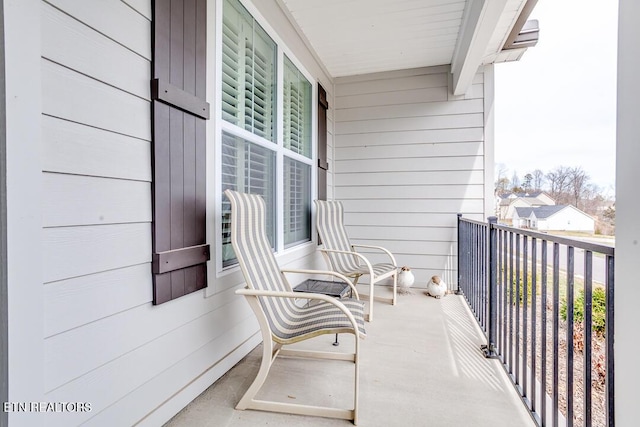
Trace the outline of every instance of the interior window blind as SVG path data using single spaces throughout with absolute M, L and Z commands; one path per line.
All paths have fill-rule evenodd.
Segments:
M 284 216 L 284 240 L 285 246 L 290 246 L 301 242 L 310 240 L 311 236 L 311 169 L 310 165 L 302 163 L 293 159 L 284 157 L 284 208 L 283 212 Z
M 285 55 L 284 60 L 284 110 L 283 114 L 284 128 L 284 146 L 289 149 L 306 157 L 311 158 L 311 106 L 312 99 L 311 88 L 311 84 Z
M 275 141 L 275 133 L 276 67 L 277 59 L 276 44 L 237 0 L 225 0 L 223 14 L 222 83 L 222 116 L 224 120 L 245 129 L 270 141 Z
M 222 138 L 222 190 L 230 189 L 248 193 L 261 195 L 265 201 L 267 220 L 266 228 L 268 237 L 272 247 L 275 247 L 275 176 L 276 170 L 275 163 L 276 159 L 275 152 L 223 131 Z M 234 264 L 236 258 L 231 245 L 230 224 L 230 201 L 223 195 L 222 206 L 222 254 L 223 266 Z

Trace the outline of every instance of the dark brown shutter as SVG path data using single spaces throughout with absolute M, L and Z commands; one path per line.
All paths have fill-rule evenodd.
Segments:
M 209 117 L 209 106 L 206 101 L 206 0 L 154 0 L 153 5 L 153 74 L 151 84 L 152 107 L 153 217 L 153 268 L 154 304 L 160 304 L 206 287 L 206 262 L 211 255 L 206 240 L 206 121 Z
M 318 111 L 317 115 L 318 129 L 317 141 L 318 163 L 318 187 L 317 198 L 320 200 L 327 200 L 327 173 L 328 169 L 327 150 L 327 111 L 329 106 L 324 88 L 318 83 Z

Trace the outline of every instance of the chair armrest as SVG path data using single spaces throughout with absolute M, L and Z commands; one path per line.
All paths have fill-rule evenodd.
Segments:
M 353 326 L 355 335 L 358 335 L 359 331 L 357 323 L 351 311 L 338 299 L 326 295 L 313 293 L 301 292 L 288 292 L 278 291 L 258 290 L 243 288 L 245 289 L 239 289 L 234 292 L 238 295 L 261 297 L 285 298 L 296 299 L 302 299 L 319 300 L 327 302 L 336 306 L 345 314 Z
M 363 248 L 374 249 L 381 251 L 387 254 L 391 260 L 393 265 L 397 267 L 397 264 L 395 258 L 391 252 L 385 248 L 380 246 L 369 245 L 355 244 L 350 245 L 354 248 L 357 247 Z
M 373 278 L 374 276 L 373 269 L 371 264 L 367 258 L 363 255 L 357 252 L 353 251 L 334 250 L 332 249 L 321 248 L 320 251 L 324 253 L 338 253 L 349 254 L 354 256 L 362 260 L 366 265 L 369 271 L 370 277 Z
M 286 273 L 306 274 L 329 275 L 334 276 L 339 278 L 345 282 L 350 286 L 352 292 L 355 297 L 355 299 L 359 300 L 359 295 L 356 288 L 353 284 L 347 277 L 342 274 L 338 272 L 327 270 L 318 270 L 296 269 L 281 269 L 281 272 Z

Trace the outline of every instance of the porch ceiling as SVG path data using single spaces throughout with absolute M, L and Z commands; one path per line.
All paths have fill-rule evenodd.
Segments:
M 528 0 L 431 0 L 279 0 L 281 6 L 301 35 L 314 51 L 332 76 L 337 77 L 418 67 L 451 64 L 460 56 L 461 62 L 472 61 L 473 75 L 479 65 L 505 59 L 497 57 Z M 465 46 L 470 41 L 480 41 L 481 46 Z M 510 58 L 521 57 L 511 52 Z M 476 53 L 469 57 L 468 52 Z

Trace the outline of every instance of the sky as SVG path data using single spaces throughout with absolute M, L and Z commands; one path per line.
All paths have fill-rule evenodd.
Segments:
M 617 50 L 617 0 L 539 0 L 529 19 L 539 20 L 540 33 L 538 44 L 527 51 L 518 62 L 495 64 L 496 97 L 495 102 L 495 166 L 508 168 L 508 179 L 516 171 L 520 178 L 536 169 L 546 172 L 559 166 L 582 167 L 594 183 L 610 196 L 614 196 L 615 174 L 616 72 Z

